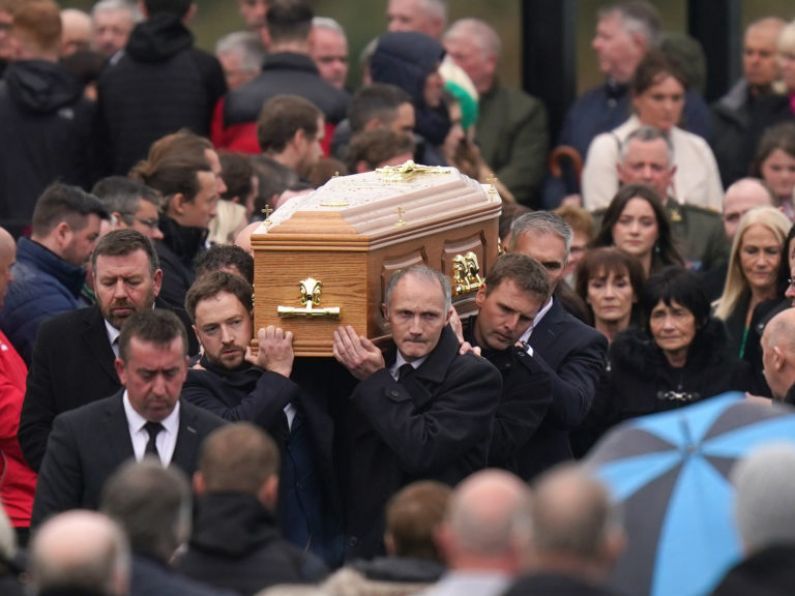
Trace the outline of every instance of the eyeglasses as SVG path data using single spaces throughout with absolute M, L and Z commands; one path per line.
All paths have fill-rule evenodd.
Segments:
M 158 226 L 158 219 L 156 218 L 149 219 L 135 218 L 135 222 L 136 221 L 140 224 L 151 229 L 156 229 Z

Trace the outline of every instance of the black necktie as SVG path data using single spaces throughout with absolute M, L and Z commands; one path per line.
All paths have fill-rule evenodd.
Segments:
M 160 456 L 156 444 L 156 439 L 158 435 L 164 428 L 162 424 L 158 422 L 153 422 L 149 421 L 143 426 L 149 436 L 149 439 L 145 447 L 144 456 L 153 456 L 160 460 Z
M 398 370 L 398 381 L 404 380 L 415 371 L 414 367 L 411 364 L 407 363 L 400 366 Z

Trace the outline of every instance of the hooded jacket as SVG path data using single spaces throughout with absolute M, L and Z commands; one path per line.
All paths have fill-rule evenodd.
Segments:
M 444 102 L 438 107 L 434 108 L 427 105 L 424 98 L 425 83 L 428 76 L 437 71 L 445 53 L 443 46 L 436 40 L 424 34 L 415 32 L 390 32 L 381 36 L 370 63 L 370 71 L 373 82 L 392 84 L 399 87 L 411 96 L 415 109 L 416 124 L 415 131 L 431 144 L 437 146 L 443 143 L 451 126 L 449 114 Z
M 0 224 L 16 235 L 29 225 L 37 198 L 50 183 L 56 180 L 85 187 L 91 182 L 91 151 L 93 107 L 83 96 L 83 88 L 77 79 L 56 63 L 40 60 L 15 61 L 8 66 L 0 86 L 0 134 L 6 141 L 0 149 Z
M 287 583 L 309 583 L 321 580 L 328 572 L 320 560 L 296 547 L 281 538 L 274 518 L 255 497 L 241 493 L 227 492 L 208 493 L 201 498 L 188 551 L 178 564 L 179 571 L 194 579 L 217 587 L 231 589 L 242 594 L 254 594 L 271 585 Z
M 125 49 L 113 58 L 98 82 L 98 105 L 102 150 L 105 155 L 104 169 L 107 173 L 125 175 L 137 161 L 146 157 L 150 144 L 165 135 L 186 127 L 199 135 L 208 136 L 213 107 L 226 90 L 225 79 L 220 65 L 215 57 L 194 47 L 193 35 L 176 16 L 160 14 L 136 26 Z

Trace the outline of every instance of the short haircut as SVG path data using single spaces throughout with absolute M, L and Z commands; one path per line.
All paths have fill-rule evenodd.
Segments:
M 534 259 L 519 253 L 507 253 L 500 256 L 494 264 L 485 279 L 485 289 L 487 296 L 505 280 L 512 280 L 519 290 L 523 292 L 546 301 L 550 294 L 550 286 L 547 273 L 543 266 Z
M 348 116 L 353 134 L 363 131 L 367 123 L 375 117 L 385 126 L 388 126 L 396 117 L 396 112 L 400 105 L 412 103 L 411 97 L 403 90 L 397 86 L 385 83 L 374 83 L 360 89 L 353 95 L 348 111 Z
M 65 222 L 74 230 L 83 229 L 87 224 L 88 215 L 94 214 L 101 219 L 108 219 L 109 215 L 98 198 L 82 190 L 81 188 L 56 182 L 47 187 L 37 201 L 33 213 L 31 226 L 33 235 L 43 237 L 50 233 L 59 223 Z
M 207 492 L 235 492 L 256 496 L 267 479 L 278 474 L 280 463 L 279 449 L 273 439 L 261 429 L 249 422 L 240 422 L 215 429 L 202 443 L 198 460 L 198 468 L 204 479 Z
M 394 494 L 387 502 L 385 511 L 386 519 L 386 532 L 391 536 L 395 550 L 394 555 L 400 557 L 408 557 L 433 560 L 441 562 L 441 556 L 437 549 L 434 537 L 435 531 L 445 517 L 452 490 L 449 486 L 437 481 L 426 480 L 413 482 Z
M 570 226 L 558 215 L 554 213 L 546 211 L 534 211 L 522 215 L 516 218 L 511 225 L 510 231 L 511 237 L 511 251 L 515 250 L 518 238 L 527 233 L 548 234 L 553 234 L 558 236 L 565 241 L 566 258 L 570 251 L 573 235 Z
M 444 23 L 446 23 L 447 19 L 448 4 L 446 0 L 420 0 L 420 3 L 425 12 L 439 19 Z
M 343 27 L 334 19 L 330 17 L 320 16 L 315 16 L 312 20 L 312 27 L 315 28 L 326 29 L 335 32 L 344 37 L 346 36 Z
M 92 16 L 93 16 L 100 12 L 121 11 L 125 11 L 129 13 L 134 22 L 138 22 L 140 20 L 141 16 L 135 4 L 128 0 L 100 0 L 92 7 L 91 12 Z
M 139 181 L 122 176 L 111 176 L 99 180 L 92 189 L 92 193 L 100 199 L 109 213 L 118 213 L 123 222 L 128 226 L 133 224 L 135 215 L 139 208 L 140 200 L 146 201 L 156 206 L 160 210 L 160 196 L 158 192 Z
M 184 325 L 174 313 L 168 310 L 159 309 L 147 310 L 132 313 L 122 327 L 119 339 L 119 358 L 126 363 L 129 356 L 129 347 L 132 339 L 134 338 L 142 342 L 152 343 L 161 348 L 167 348 L 176 338 L 181 338 L 183 355 L 187 353 L 187 334 Z
M 584 234 L 588 241 L 592 240 L 594 234 L 593 225 L 594 227 L 593 217 L 589 211 L 583 208 L 572 205 L 564 205 L 554 210 L 554 213 L 561 217 L 567 223 L 574 233 Z
M 162 562 L 167 562 L 183 540 L 187 539 L 190 527 L 191 505 L 191 494 L 190 485 L 185 473 L 176 466 L 164 467 L 155 458 L 146 458 L 141 462 L 131 461 L 124 464 L 108 478 L 102 490 L 101 510 L 120 524 L 128 536 L 132 550 L 137 554 L 147 554 Z
M 144 5 L 149 18 L 162 14 L 172 15 L 181 18 L 185 17 L 190 9 L 193 0 L 144 0 Z
M 222 170 L 221 175 L 227 188 L 226 192 L 221 195 L 223 199 L 232 199 L 236 197 L 243 203 L 253 190 L 252 179 L 254 175 L 254 169 L 247 155 L 225 151 L 223 151 L 218 154 Z
M 791 21 L 783 27 L 777 39 L 777 48 L 780 53 L 790 52 L 795 52 L 795 20 Z
M 640 300 L 644 285 L 644 271 L 638 259 L 614 247 L 598 247 L 586 251 L 577 268 L 575 290 L 581 299 L 588 305 L 588 288 L 590 280 L 603 276 L 607 277 L 612 273 L 616 275 L 626 275 L 634 294 L 636 301 L 632 308 L 633 314 L 633 320 L 639 320 Z
M 352 172 L 356 172 L 358 163 L 364 162 L 370 170 L 374 170 L 381 164 L 401 154 L 409 153 L 413 155 L 415 147 L 414 139 L 410 135 L 396 132 L 386 128 L 379 128 L 374 130 L 364 131 L 356 134 L 352 137 L 347 154 L 347 167 Z
M 388 310 L 391 303 L 392 294 L 401 279 L 409 275 L 420 277 L 428 281 L 436 281 L 440 286 L 444 300 L 444 308 L 446 312 L 452 305 L 451 287 L 449 278 L 440 272 L 425 265 L 413 265 L 411 267 L 397 271 L 390 278 L 386 286 L 384 296 L 385 304 Z
M 236 297 L 248 313 L 253 309 L 253 290 L 251 285 L 244 279 L 238 275 L 222 271 L 214 271 L 197 278 L 186 294 L 185 307 L 192 321 L 195 321 L 196 308 L 200 302 L 222 293 L 228 293 Z
M 307 39 L 311 30 L 314 14 L 310 4 L 307 0 L 269 0 L 266 21 L 266 25 L 272 41 L 277 43 L 287 41 L 303 41 Z
M 51 0 L 31 0 L 19 4 L 13 13 L 13 23 L 12 28 L 14 32 L 21 35 L 27 43 L 31 44 L 36 50 L 47 52 L 57 52 L 60 47 L 62 31 L 62 23 L 59 5 Z
M 662 78 L 668 76 L 672 77 L 680 83 L 685 91 L 688 87 L 688 82 L 687 78 L 677 64 L 660 51 L 655 50 L 651 50 L 643 57 L 637 67 L 630 83 L 630 90 L 634 96 L 640 96 L 653 86 L 659 83 Z
M 625 30 L 630 33 L 642 36 L 650 47 L 655 47 L 659 45 L 662 27 L 662 21 L 658 11 L 650 2 L 643 0 L 633 0 L 614 4 L 599 10 L 598 15 L 599 20 L 616 13 L 621 19 Z
M 660 302 L 669 307 L 675 302 L 690 311 L 694 316 L 698 328 L 704 327 L 710 316 L 710 302 L 705 292 L 700 278 L 696 273 L 677 266 L 669 266 L 649 277 L 644 286 L 641 296 L 641 303 L 644 313 L 644 322 L 648 329 L 651 314 L 653 310 Z
M 669 167 L 674 165 L 673 145 L 668 135 L 664 134 L 661 130 L 655 127 L 644 125 L 629 134 L 621 145 L 620 156 L 622 162 L 626 159 L 631 142 L 636 141 L 643 143 L 653 142 L 661 139 L 666 145 L 668 162 Z
M 444 39 L 464 39 L 473 41 L 477 44 L 484 55 L 499 57 L 502 51 L 502 45 L 498 34 L 490 25 L 481 19 L 471 18 L 464 18 L 456 21 L 452 24 L 444 35 Z
M 154 142 L 150 148 L 147 159 L 137 163 L 130 172 L 130 177 L 141 181 L 152 188 L 160 192 L 165 200 L 180 192 L 189 202 L 195 198 L 200 189 L 198 173 L 203 171 L 212 172 L 211 167 L 205 155 L 205 150 L 212 150 L 213 146 L 208 140 L 186 130 L 182 130 L 176 133 L 169 134 Z
M 323 114 L 313 103 L 302 97 L 295 95 L 277 95 L 266 102 L 263 106 L 257 121 L 257 132 L 259 144 L 263 152 L 279 152 L 283 151 L 299 130 L 303 130 L 307 137 L 314 139 L 318 133 L 318 119 L 322 118 Z
M 795 158 L 795 122 L 790 121 L 786 121 L 767 128 L 759 141 L 753 163 L 751 169 L 751 174 L 761 179 L 762 177 L 762 165 L 774 151 L 780 150 L 787 154 L 792 158 Z
M 195 262 L 195 269 L 196 279 L 215 271 L 218 271 L 228 267 L 233 267 L 237 269 L 242 277 L 250 284 L 253 285 L 254 277 L 254 261 L 253 257 L 241 248 L 234 245 L 214 245 L 202 253 Z
M 256 32 L 248 31 L 237 31 L 228 34 L 220 38 L 217 42 L 215 48 L 215 53 L 218 57 L 223 54 L 237 54 L 241 59 L 241 66 L 245 71 L 256 72 L 260 70 L 264 61 L 266 53 L 259 36 Z
M 136 230 L 127 228 L 111 231 L 101 237 L 97 243 L 91 257 L 92 267 L 95 274 L 98 256 L 127 256 L 139 250 L 144 252 L 149 263 L 149 272 L 153 276 L 159 267 L 159 258 L 151 240 Z
M 795 543 L 795 446 L 783 442 L 764 445 L 754 450 L 734 466 L 731 475 L 732 482 L 736 490 L 734 507 L 737 524 L 746 552 L 754 553 L 766 547 Z

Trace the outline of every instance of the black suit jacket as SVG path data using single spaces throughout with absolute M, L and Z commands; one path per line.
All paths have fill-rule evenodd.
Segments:
M 534 329 L 528 343 L 534 350 L 533 358 L 550 377 L 552 389 L 552 402 L 543 421 L 534 436 L 525 446 L 519 458 L 519 475 L 528 480 L 556 463 L 572 458 L 572 453 L 569 441 L 569 432 L 579 426 L 589 412 L 597 387 L 605 372 L 607 357 L 607 340 L 602 334 L 578 320 L 563 309 L 556 299 L 550 309 Z
M 31 525 L 35 526 L 50 515 L 74 508 L 96 509 L 99 504 L 102 488 L 106 480 L 122 463 L 135 456 L 122 400 L 123 391 L 112 396 L 65 413 L 56 417 L 39 474 Z M 200 443 L 211 431 L 224 424 L 223 420 L 181 399 L 178 436 L 171 463 L 179 467 L 190 477 L 195 471 Z
M 358 384 L 353 393 L 352 421 L 347 429 L 348 453 L 344 460 L 347 465 L 346 508 L 350 555 L 368 557 L 383 550 L 384 507 L 388 498 L 405 485 L 417 479 L 432 479 L 454 485 L 468 475 L 486 466 L 493 419 L 500 399 L 501 381 L 499 372 L 487 361 L 471 354 L 458 355 L 459 343 L 451 329 L 446 327 L 437 346 L 414 372 L 405 379 L 395 381 L 387 368 L 380 370 Z
M 54 418 L 60 413 L 77 408 L 112 394 L 119 390 L 121 385 L 114 367 L 115 357 L 109 342 L 103 318 L 98 307 L 94 306 L 66 313 L 44 322 L 40 327 L 34 349 L 27 381 L 27 388 L 20 421 L 19 440 L 25 457 L 32 468 L 37 471 L 41 464 Z

